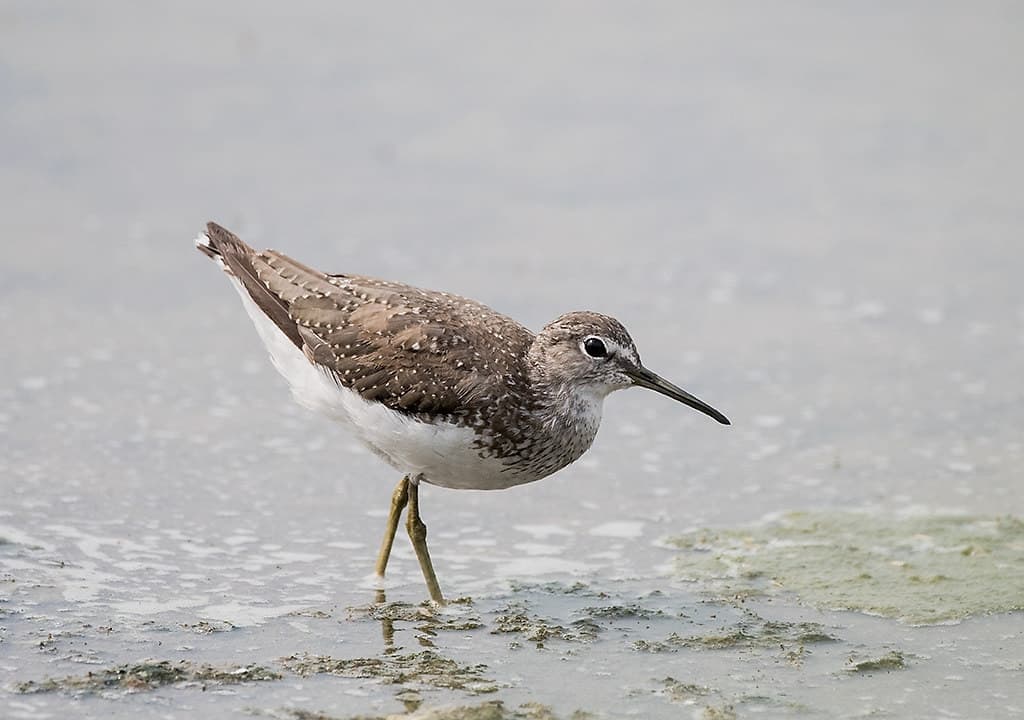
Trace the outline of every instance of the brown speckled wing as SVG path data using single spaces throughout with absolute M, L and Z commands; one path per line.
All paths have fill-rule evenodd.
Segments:
M 379 402 L 402 413 L 458 416 L 485 415 L 487 408 L 505 397 L 517 377 L 524 377 L 523 359 L 534 336 L 526 328 L 479 303 L 455 295 L 418 289 L 407 285 L 354 275 L 325 275 L 274 251 L 264 251 L 251 258 L 258 279 L 287 306 L 289 317 L 295 323 L 308 359 L 330 372 L 339 384 L 353 390 L 365 399 Z

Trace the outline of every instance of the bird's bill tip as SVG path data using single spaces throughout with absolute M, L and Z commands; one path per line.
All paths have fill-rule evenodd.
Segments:
M 673 384 L 646 368 L 639 366 L 629 374 L 632 379 L 637 386 L 653 390 L 695 409 L 711 417 L 723 425 L 731 425 L 730 420 L 721 412 L 693 395 Z

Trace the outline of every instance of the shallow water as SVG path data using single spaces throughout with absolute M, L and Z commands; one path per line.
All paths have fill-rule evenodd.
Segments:
M 1024 101 L 1018 88 L 1023 19 L 1015 5 L 824 9 L 813 3 L 756 7 L 560 5 L 539 14 L 526 8 L 317 6 L 282 13 L 272 4 L 8 4 L 0 10 L 0 240 L 3 250 L 0 321 L 0 717 L 377 717 L 451 707 L 448 717 L 1017 717 L 1024 714 L 1022 578 L 1024 297 L 1020 291 Z M 613 395 L 595 448 L 578 463 L 544 482 L 498 493 L 423 490 L 423 511 L 443 589 L 465 601 L 431 612 L 411 549 L 399 537 L 383 599 L 369 574 L 395 476 L 351 439 L 292 405 L 228 284 L 190 243 L 208 217 L 314 265 L 390 277 L 474 296 L 537 328 L 562 311 L 585 307 L 617 315 L 630 329 L 648 366 L 727 412 L 730 429 L 648 392 Z M 953 592 L 923 606 L 920 581 Z

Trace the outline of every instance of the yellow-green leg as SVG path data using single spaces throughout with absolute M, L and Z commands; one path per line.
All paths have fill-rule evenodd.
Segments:
M 441 605 L 445 604 L 432 564 L 427 547 L 426 540 L 427 530 L 419 515 L 418 496 L 418 484 L 411 482 L 408 486 L 408 502 L 407 529 L 422 570 L 431 599 L 436 603 Z
M 406 475 L 398 484 L 393 492 L 386 530 L 380 549 L 376 566 L 376 574 L 380 577 L 384 576 L 400 518 L 409 498 L 410 479 Z

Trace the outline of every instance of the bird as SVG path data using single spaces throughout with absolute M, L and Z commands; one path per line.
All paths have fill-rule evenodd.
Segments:
M 630 334 L 617 319 L 593 311 L 576 311 L 560 315 L 535 334 L 518 322 L 477 301 L 457 295 L 355 274 L 321 272 L 274 250 L 256 251 L 224 227 L 210 221 L 194 244 L 227 273 L 279 373 L 285 378 L 297 403 L 340 423 L 368 448 L 403 475 L 392 494 L 385 531 L 377 557 L 375 573 L 383 578 L 403 511 L 407 508 L 406 527 L 432 602 L 445 603 L 426 544 L 427 528 L 420 515 L 420 484 L 457 489 L 498 490 L 540 480 L 573 463 L 589 449 L 599 429 L 604 398 L 613 391 L 633 387 L 648 388 L 695 409 L 728 426 L 729 419 L 713 407 L 644 367 Z

